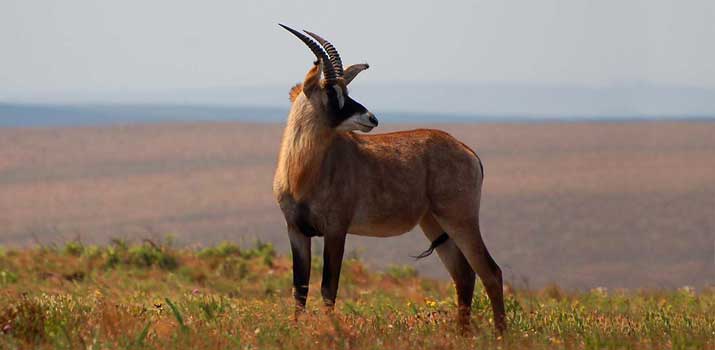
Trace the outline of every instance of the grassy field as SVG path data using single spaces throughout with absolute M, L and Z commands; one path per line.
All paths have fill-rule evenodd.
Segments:
M 494 336 L 488 299 L 481 288 L 474 295 L 473 328 L 461 330 L 453 322 L 456 311 L 454 288 L 450 283 L 422 278 L 411 267 L 394 266 L 381 273 L 370 272 L 356 256 L 349 257 L 344 264 L 337 310 L 327 314 L 318 301 L 320 260 L 315 258 L 308 312 L 295 321 L 293 317 L 290 260 L 277 255 L 271 245 L 262 243 L 246 249 L 226 243 L 203 249 L 174 248 L 170 241 L 128 244 L 116 239 L 111 245 L 100 247 L 74 242 L 65 245 L 18 250 L 0 249 L 0 349 L 30 348 L 97 349 L 235 348 L 240 349 L 286 348 L 389 349 L 443 348 L 468 349 L 478 346 L 493 348 L 621 348 L 640 349 L 663 348 L 715 348 L 715 291 L 685 288 L 675 291 L 611 291 L 600 288 L 587 292 L 567 293 L 554 286 L 537 291 L 507 289 L 508 334 L 500 338 Z
M 542 288 L 555 281 L 564 288 L 679 288 L 687 284 L 698 288 L 715 284 L 713 237 L 715 224 L 715 122 L 662 122 L 619 123 L 508 123 L 409 125 L 385 123 L 375 133 L 426 127 L 444 129 L 476 150 L 484 164 L 486 173 L 480 219 L 484 240 L 507 278 L 523 289 Z M 165 124 L 61 128 L 0 128 L 0 245 L 19 247 L 71 241 L 79 237 L 86 243 L 106 244 L 111 237 L 160 239 L 165 232 L 172 232 L 180 245 L 216 244 L 224 240 L 249 244 L 257 239 L 274 244 L 278 252 L 288 252 L 285 223 L 271 190 L 283 125 L 239 123 L 169 123 Z M 382 269 L 393 263 L 413 265 L 423 277 L 448 278 L 436 256 L 416 262 L 409 257 L 422 251 L 430 243 L 419 229 L 394 238 L 348 237 L 347 250 L 358 249 L 367 265 Z

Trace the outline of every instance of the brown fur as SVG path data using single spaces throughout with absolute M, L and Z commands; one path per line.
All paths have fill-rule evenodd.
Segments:
M 312 93 L 319 90 L 321 85 L 320 82 L 320 75 L 321 70 L 319 69 L 319 65 L 314 65 L 309 71 L 306 76 L 302 85 L 302 89 L 304 94 L 308 97 L 310 97 Z
M 274 182 L 274 191 L 290 194 L 296 200 L 301 200 L 305 194 L 319 178 L 317 174 L 320 170 L 327 146 L 327 142 L 332 136 L 330 129 L 321 119 L 314 118 L 315 108 L 309 101 L 309 95 L 320 90 L 320 72 L 315 64 L 307 74 L 303 83 L 301 93 L 295 96 L 281 145 L 281 149 L 278 166 Z
M 295 102 L 296 99 L 301 92 L 302 94 L 302 83 L 298 83 L 292 87 L 289 93 L 289 99 L 291 102 Z
M 319 178 L 318 174 L 321 169 L 328 145 L 326 142 L 331 136 L 324 127 L 306 121 L 305 113 L 296 113 L 295 118 L 289 120 L 284 133 L 274 187 L 276 191 L 290 194 L 297 201 L 302 200 L 304 196 L 315 184 Z M 297 99 L 304 99 L 306 95 L 302 94 Z

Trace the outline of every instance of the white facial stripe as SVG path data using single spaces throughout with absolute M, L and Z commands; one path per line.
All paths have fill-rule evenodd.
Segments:
M 345 103 L 345 101 L 342 89 L 337 85 L 334 85 L 332 86 L 335 91 L 336 91 L 337 99 L 338 97 L 339 108 L 342 109 Z
M 366 113 L 355 114 L 343 121 L 337 128 L 338 130 L 345 131 L 360 130 L 365 132 L 369 131 L 376 126 L 370 119 L 371 113 L 368 112 Z

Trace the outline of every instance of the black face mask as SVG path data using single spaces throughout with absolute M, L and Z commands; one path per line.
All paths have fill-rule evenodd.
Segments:
M 358 102 L 346 95 L 344 97 L 344 103 L 343 108 L 339 108 L 339 100 L 335 89 L 330 88 L 326 91 L 328 98 L 328 102 L 331 113 L 331 123 L 332 127 L 336 127 L 342 123 L 345 120 L 356 114 L 362 114 L 367 112 L 366 108 Z

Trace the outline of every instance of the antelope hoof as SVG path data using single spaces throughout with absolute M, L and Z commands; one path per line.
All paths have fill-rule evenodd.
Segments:
M 294 320 L 297 321 L 299 316 L 305 313 L 306 311 L 306 304 L 305 300 L 296 299 L 295 307 L 294 312 Z
M 457 316 L 458 325 L 462 333 L 465 334 L 469 333 L 471 329 L 471 311 L 469 307 L 464 307 L 460 306 L 458 309 Z
M 457 317 L 458 319 L 458 323 L 463 326 L 469 326 L 471 318 L 471 311 L 469 307 L 459 307 L 458 309 L 458 313 Z
M 334 301 L 324 300 L 324 310 L 326 314 L 331 314 L 334 310 L 335 306 L 335 302 Z
M 497 337 L 500 338 L 504 336 L 507 330 L 507 327 L 506 322 L 504 319 L 500 319 L 495 322 L 495 329 Z

